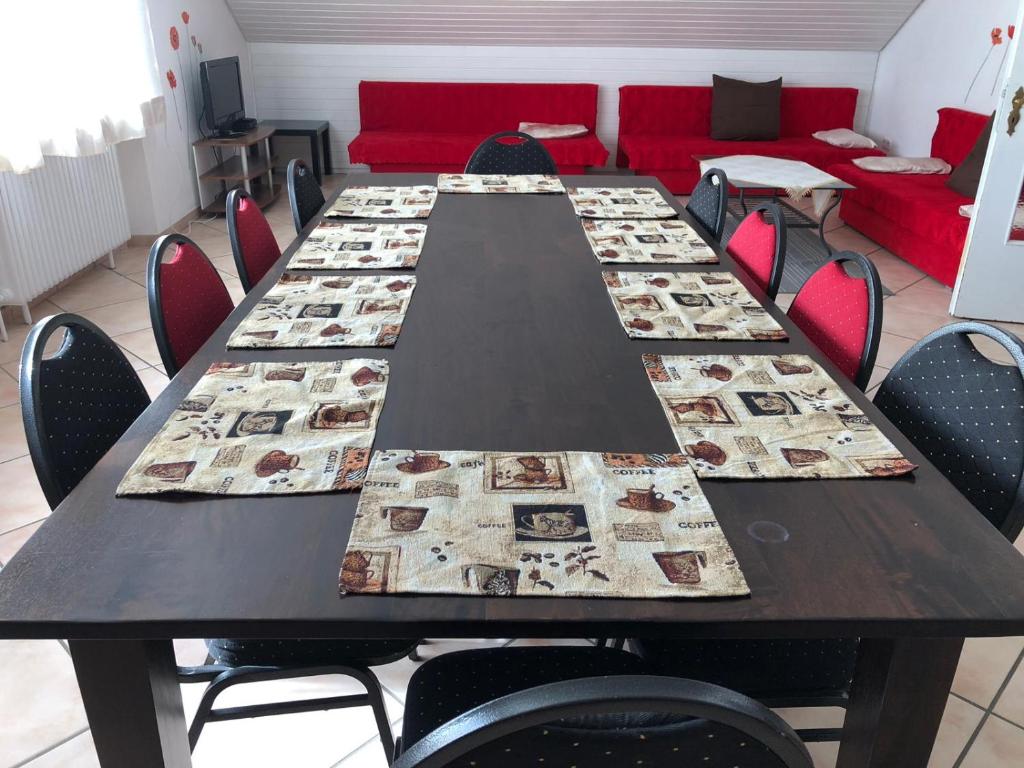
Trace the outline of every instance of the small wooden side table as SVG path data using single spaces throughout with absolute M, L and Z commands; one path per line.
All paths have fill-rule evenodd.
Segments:
M 309 139 L 313 171 L 319 185 L 323 183 L 323 176 L 332 172 L 331 149 L 329 139 L 329 122 L 314 120 L 271 120 L 262 124 L 273 127 L 277 136 L 305 136 Z
M 201 210 L 206 215 L 225 212 L 227 194 L 241 183 L 261 209 L 273 202 L 280 193 L 281 185 L 274 183 L 273 160 L 270 139 L 275 129 L 267 123 L 261 123 L 253 130 L 236 137 L 214 137 L 198 140 L 192 144 L 195 163 Z M 199 173 L 197 150 L 203 148 L 230 148 L 235 150 L 235 154 L 207 171 Z M 203 181 L 221 181 L 221 191 L 210 202 L 203 198 Z M 255 155 L 249 155 L 253 146 L 258 148 Z

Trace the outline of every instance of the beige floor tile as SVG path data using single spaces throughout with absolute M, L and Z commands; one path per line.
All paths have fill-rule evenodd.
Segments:
M 132 300 L 145 298 L 146 294 L 145 289 L 135 282 L 126 278 L 120 274 L 103 267 L 92 267 L 78 275 L 66 286 L 49 297 L 50 301 L 66 311 L 80 313 L 84 310 Z
M 0 365 L 20 360 L 24 343 L 32 327 L 21 322 L 20 311 L 16 320 L 5 321 L 9 337 L 7 342 L 0 342 Z M 31 306 L 32 321 L 37 322 L 47 316 L 62 313 L 61 308 L 48 301 L 43 301 Z
M 1016 670 L 995 706 L 994 711 L 1001 716 L 1015 723 L 1024 727 L 1024 664 L 1021 664 Z M 1024 754 L 1022 754 L 1022 762 L 1024 762 Z M 1018 638 L 1023 644 L 1024 639 Z
M 126 275 L 140 272 L 144 274 L 147 266 L 149 254 L 150 246 L 127 246 L 114 253 L 115 264 L 114 271 L 122 275 Z
M 838 754 L 839 744 L 834 742 L 817 742 L 807 744 L 808 751 L 812 758 L 814 768 L 834 768 Z
M 0 464 L 0 486 L 3 490 L 3 502 L 0 506 L 0 533 L 5 533 L 42 519 L 49 515 L 50 508 L 37 481 L 31 458 L 26 456 Z
M 979 735 L 971 747 L 961 768 L 1018 768 L 1024 760 L 1024 729 L 996 717 L 988 717 Z
M 0 655 L 3 659 L 0 669 L 0 765 L 11 766 L 32 757 L 88 727 L 80 697 L 70 656 L 55 640 L 0 640 Z
M 157 365 L 161 363 L 161 359 L 152 328 L 146 328 L 112 337 L 117 344 L 148 365 Z
M 807 707 L 803 708 L 781 708 L 773 710 L 794 729 L 825 728 L 842 728 L 845 717 L 845 710 L 837 707 Z
M 239 279 L 235 277 L 226 276 L 223 281 L 233 301 L 236 306 L 245 298 L 246 294 Z
M 448 640 L 431 640 L 419 646 L 419 654 L 423 661 L 413 662 L 406 657 L 391 664 L 375 667 L 374 671 L 383 686 L 399 700 L 404 701 L 408 682 L 415 670 L 425 661 L 449 652 L 485 648 L 501 647 L 507 643 L 506 639 L 485 640 L 481 639 L 452 639 Z
M 796 295 L 795 293 L 779 293 L 776 298 L 776 304 L 785 311 L 788 311 Z
M 907 338 L 883 331 L 880 338 L 879 348 L 876 359 L 876 366 L 880 366 L 891 369 L 905 352 L 914 344 L 916 340 Z
M 889 369 L 883 366 L 876 364 L 874 368 L 866 390 L 869 394 L 873 393 L 873 390 L 878 387 L 885 378 L 889 371 Z
M 138 372 L 139 376 L 152 401 L 154 400 L 162 393 L 168 382 L 168 378 L 164 373 L 153 368 L 149 368 Z
M 233 257 L 229 253 L 228 255 L 212 256 L 210 258 L 211 263 L 221 272 L 228 276 L 237 278 L 237 269 Z
M 35 532 L 41 526 L 43 521 L 39 521 L 22 527 L 13 531 L 0 535 L 0 563 L 5 564 L 9 563 L 13 558 L 21 547 L 28 541 Z
M 80 314 L 93 322 L 103 330 L 107 335 L 116 336 L 150 327 L 150 318 L 148 301 L 144 298 L 128 301 L 84 311 Z
M 901 293 L 886 300 L 883 306 L 883 331 L 917 341 L 933 331 L 956 321 L 956 319 L 948 315 L 931 314 L 920 310 L 918 302 L 904 299 Z
M 205 643 L 202 639 L 190 638 L 192 639 L 177 639 L 173 641 L 177 666 L 195 666 L 202 665 L 205 661 L 208 655 Z
M 872 261 L 879 273 L 882 284 L 892 291 L 897 292 L 919 281 L 925 275 L 920 270 L 884 249 L 878 249 L 869 255 L 869 259 Z
M 978 334 L 975 334 L 970 337 L 979 351 L 990 359 L 1001 364 L 1014 365 L 1013 359 L 1006 347 L 992 339 Z
M 953 768 L 961 752 L 983 716 L 983 710 L 953 696 L 950 696 L 940 724 L 939 730 L 928 766 L 932 768 Z
M 940 314 L 947 314 L 952 293 L 952 289 L 946 286 L 929 276 L 925 276 L 923 279 L 905 288 L 900 292 L 901 296 L 925 299 L 935 304 Z
M 848 250 L 867 255 L 872 253 L 880 248 L 879 244 L 849 226 L 843 226 L 829 232 L 826 239 L 834 251 L 844 251 Z
M 12 374 L 5 370 L 0 370 L 0 407 L 4 407 L 10 405 L 18 403 L 19 399 L 19 386 L 17 376 Z
M 947 322 L 953 322 L 954 318 L 949 314 L 949 298 L 942 293 L 930 288 L 918 289 L 924 279 L 907 287 L 887 299 L 886 308 L 895 305 L 907 310 L 942 318 Z
M 1024 638 L 998 637 L 996 638 L 968 638 L 965 642 L 952 688 L 953 692 L 983 707 L 988 707 L 1013 664 L 1024 649 Z
M 25 438 L 20 406 L 16 404 L 0 408 L 0 463 L 28 454 L 27 442 Z
M 51 750 L 25 765 L 24 768 L 100 768 L 91 733 L 86 731 Z
M 389 768 L 379 743 L 375 740 L 371 740 L 360 747 L 331 768 Z M 402 723 L 396 723 L 396 733 Z
M 373 715 L 367 707 L 354 708 L 215 723 L 206 726 L 193 754 L 193 767 L 198 768 L 221 768 L 225 766 L 244 765 L 248 768 L 278 768 L 291 765 L 332 766 L 377 736 Z M 342 695 L 363 691 L 360 685 L 350 679 L 338 676 L 322 676 L 235 686 L 217 699 L 217 706 L 236 706 L 260 702 Z M 182 685 L 186 716 L 190 719 L 202 694 L 203 684 Z M 402 705 L 397 699 L 385 693 L 390 719 L 394 725 L 402 717 Z M 376 746 L 383 758 L 383 750 L 377 741 Z

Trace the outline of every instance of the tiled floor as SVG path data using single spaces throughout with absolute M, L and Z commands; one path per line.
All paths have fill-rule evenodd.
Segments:
M 58 641 L 7 641 L 0 643 L 0 768 L 88 768 L 97 764 L 69 655 Z M 967 641 L 931 764 L 937 768 L 1009 768 L 1024 763 L 1024 637 Z M 195 766 L 314 766 L 318 768 L 380 768 L 385 765 L 370 714 L 361 710 L 343 710 L 213 724 L 205 731 L 194 755 Z M 32 309 L 36 319 L 61 310 L 77 312 L 100 324 L 123 347 L 152 395 L 161 391 L 167 381 L 152 337 L 144 292 L 147 248 L 125 248 L 116 255 L 116 270 L 96 265 Z M 834 246 L 867 252 L 894 295 L 885 299 L 884 331 L 871 392 L 898 358 L 921 336 L 948 322 L 950 291 L 859 234 L 834 220 L 829 237 Z M 0 345 L 0 486 L 6 489 L 0 516 L 0 564 L 8 561 L 48 514 L 44 497 L 34 482 L 17 403 L 18 360 L 28 327 L 11 323 L 11 341 Z M 336 695 L 349 689 L 341 680 L 316 678 L 241 686 L 226 693 L 221 703 L 226 705 L 257 701 L 263 697 Z M 192 225 L 190 234 L 214 260 L 236 301 L 242 294 L 231 257 L 223 219 Z M 406 683 L 416 664 L 405 659 L 377 670 L 387 694 L 395 730 L 399 730 Z M 838 725 L 839 711 L 787 710 L 783 714 L 797 727 Z M 294 235 L 286 201 L 281 198 L 266 213 L 283 248 Z M 504 644 L 496 641 L 436 641 L 421 649 L 424 657 L 459 648 Z M 179 661 L 195 664 L 205 656 L 201 641 L 178 641 Z M 810 745 L 818 766 L 834 765 L 836 745 Z M 183 686 L 187 715 L 195 708 L 201 686 Z M 1024 336 L 1024 327 L 1009 325 L 1010 330 Z M 779 301 L 786 306 L 792 296 L 781 296 Z M 332 178 L 326 186 L 334 187 L 340 179 Z

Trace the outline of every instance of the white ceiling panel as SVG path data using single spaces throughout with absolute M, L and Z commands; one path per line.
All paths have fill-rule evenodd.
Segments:
M 922 0 L 476 0 L 248 0 L 226 0 L 247 39 L 254 42 L 295 42 L 348 44 L 583 46 L 824 50 L 880 50 Z

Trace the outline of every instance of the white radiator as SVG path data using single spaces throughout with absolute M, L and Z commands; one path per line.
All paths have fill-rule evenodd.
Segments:
M 0 172 L 0 305 L 21 305 L 28 323 L 28 303 L 127 241 L 131 237 L 128 217 L 114 151 L 79 158 L 47 157 L 43 167 L 24 174 Z

